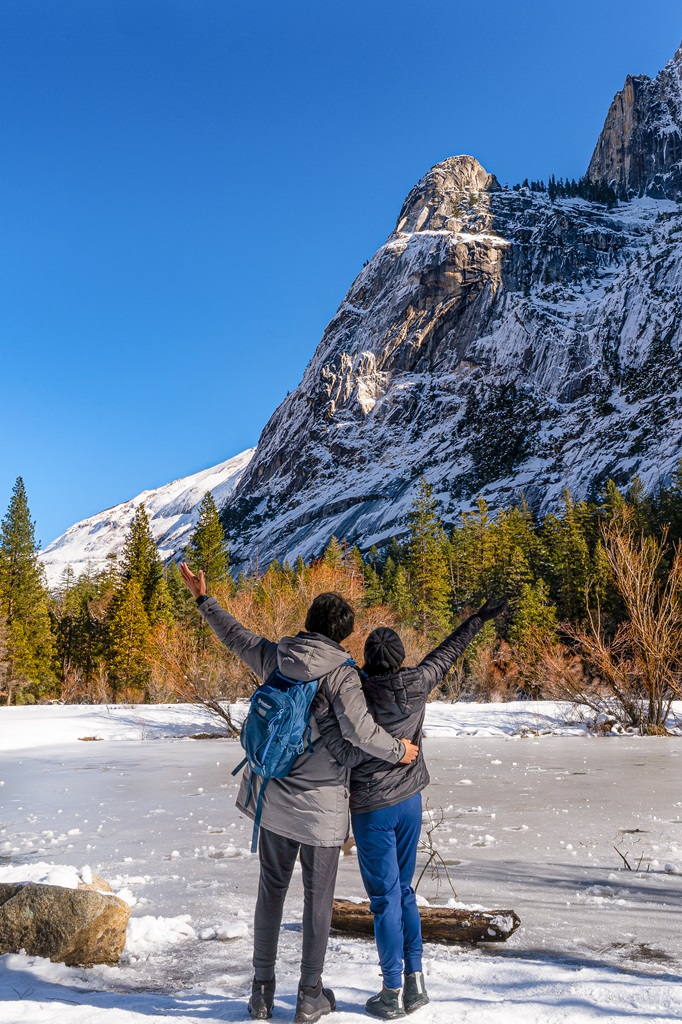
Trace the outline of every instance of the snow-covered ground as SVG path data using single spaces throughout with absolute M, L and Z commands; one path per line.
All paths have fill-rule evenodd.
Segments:
M 682 745 L 678 739 L 544 735 L 544 728 L 562 731 L 562 705 L 432 705 L 425 745 L 433 782 L 425 794 L 432 815 L 443 820 L 433 837 L 448 865 L 459 901 L 517 910 L 523 925 L 507 944 L 475 949 L 427 945 L 426 968 L 431 1004 L 415 1016 L 415 1024 L 463 1024 L 674 1021 L 682 1019 L 682 942 L 679 925 L 682 871 Z M 54 1024 L 242 1021 L 250 982 L 250 934 L 258 864 L 248 851 L 251 827 L 234 809 L 235 782 L 229 774 L 241 752 L 234 740 L 192 741 L 180 737 L 207 731 L 207 719 L 189 707 L 97 708 L 45 707 L 0 710 L 0 880 L 23 877 L 75 883 L 79 873 L 101 873 L 133 907 L 126 951 L 120 966 L 76 969 L 19 954 L 0 957 L 0 1024 L 44 1021 Z M 365 1001 L 379 983 L 373 943 L 333 934 L 325 974 L 340 1001 L 336 1024 L 360 1024 Z M 294 878 L 281 936 L 276 1020 L 292 1020 L 300 950 L 301 884 Z M 354 897 L 363 894 L 354 855 L 342 859 L 337 894 Z M 432 901 L 453 896 L 446 884 L 426 875 L 418 891 Z M 78 737 L 101 735 L 102 742 L 78 742 Z
M 209 712 L 186 704 L 120 705 L 44 705 L 0 708 L 0 753 L 89 739 L 119 741 L 179 739 L 206 732 L 220 733 L 221 725 Z M 515 736 L 539 733 L 560 736 L 589 736 L 587 722 L 595 717 L 587 708 L 581 716 L 569 702 L 551 701 L 521 701 L 504 703 L 460 703 L 432 702 L 427 707 L 424 731 L 428 738 L 472 736 Z M 672 732 L 682 736 L 682 700 L 674 703 L 668 725 Z M 241 722 L 248 706 L 245 701 L 232 706 L 231 711 L 236 724 Z

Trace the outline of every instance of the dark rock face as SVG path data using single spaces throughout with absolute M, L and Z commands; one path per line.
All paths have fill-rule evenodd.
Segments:
M 588 169 L 588 174 L 592 179 L 606 182 L 624 194 L 679 200 L 682 196 L 682 46 L 670 62 L 653 80 L 645 76 L 628 76 L 623 88 L 614 98 Z

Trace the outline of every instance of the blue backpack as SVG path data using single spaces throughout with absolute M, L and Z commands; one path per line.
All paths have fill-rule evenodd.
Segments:
M 318 688 L 319 680 L 303 682 L 289 679 L 277 669 L 257 688 L 252 697 L 248 714 L 242 726 L 240 738 L 246 756 L 232 772 L 234 777 L 248 764 L 251 771 L 245 806 L 249 804 L 254 774 L 263 778 L 257 802 L 252 840 L 251 853 L 256 852 L 262 809 L 263 795 L 269 778 L 283 778 L 287 776 L 297 758 L 307 750 L 313 752 L 310 720 L 312 703 Z

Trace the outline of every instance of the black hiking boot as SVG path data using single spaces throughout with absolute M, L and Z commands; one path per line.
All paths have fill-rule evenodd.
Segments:
M 275 991 L 275 976 L 270 981 L 259 981 L 254 978 L 252 984 L 252 991 L 250 1000 L 248 1004 L 248 1011 L 252 1019 L 257 1020 L 267 1020 L 271 1018 Z
M 366 1009 L 369 1014 L 384 1020 L 390 1020 L 400 1018 L 406 1015 L 403 998 L 403 988 L 395 989 L 388 988 L 384 986 L 381 992 L 369 999 L 366 1003 Z
M 299 986 L 294 1020 L 294 1024 L 312 1024 L 326 1014 L 336 1010 L 336 1000 L 332 990 L 322 987 L 321 978 L 315 987 Z
M 429 998 L 426 991 L 423 972 L 419 971 L 405 975 L 405 983 L 403 992 L 404 996 L 404 1007 L 407 1014 L 411 1013 L 429 1003 Z

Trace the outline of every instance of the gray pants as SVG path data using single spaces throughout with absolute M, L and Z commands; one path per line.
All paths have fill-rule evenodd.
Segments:
M 339 860 L 340 848 L 317 847 L 298 843 L 261 827 L 259 843 L 260 875 L 254 922 L 254 977 L 260 981 L 270 980 L 274 976 L 279 934 L 283 913 L 284 903 L 297 857 L 300 851 L 304 892 L 303 935 L 300 985 L 315 986 L 322 973 L 331 923 L 333 897 Z

